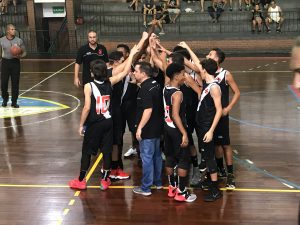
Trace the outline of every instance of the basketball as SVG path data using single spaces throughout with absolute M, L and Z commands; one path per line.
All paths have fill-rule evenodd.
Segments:
M 16 56 L 21 55 L 22 51 L 22 50 L 19 46 L 15 45 L 13 45 L 10 49 L 11 54 L 14 56 Z

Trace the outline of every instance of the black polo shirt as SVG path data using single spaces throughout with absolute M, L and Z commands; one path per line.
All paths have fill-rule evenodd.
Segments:
M 92 81 L 93 81 L 93 78 L 91 77 L 90 70 L 90 62 L 97 59 L 101 59 L 106 62 L 108 62 L 108 55 L 105 46 L 101 45 L 102 44 L 97 44 L 97 46 L 94 51 L 94 49 L 90 48 L 89 44 L 86 44 L 79 48 L 76 59 L 76 63 L 79 64 L 83 64 L 82 77 L 82 79 L 83 85 Z
M 163 130 L 163 101 L 161 87 L 154 79 L 150 78 L 142 82 L 137 98 L 137 118 L 136 129 L 141 119 L 144 111 L 146 109 L 152 108 L 152 112 L 151 116 L 149 120 L 142 130 L 142 136 L 141 134 L 142 139 L 160 138 Z

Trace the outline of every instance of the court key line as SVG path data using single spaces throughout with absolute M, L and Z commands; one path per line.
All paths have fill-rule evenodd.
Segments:
M 101 152 L 86 176 L 86 182 L 88 182 L 88 181 L 98 165 L 101 160 L 103 156 Z M 70 208 L 72 207 L 67 207 L 66 209 L 65 207 L 62 213 L 62 216 L 59 216 L 57 220 L 56 225 L 61 225 L 63 221 L 63 217 L 67 215 L 70 211 Z M 68 206 L 72 206 L 75 204 L 76 200 L 74 199 L 70 199 Z M 74 197 L 78 197 L 80 195 L 81 191 L 76 191 L 74 195 Z M 69 186 L 62 186 L 64 187 L 68 187 L 69 189 Z M 99 186 L 98 187 L 99 189 Z

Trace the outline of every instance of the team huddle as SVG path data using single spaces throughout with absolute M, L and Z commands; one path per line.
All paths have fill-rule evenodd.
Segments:
M 124 171 L 122 159 L 123 137 L 127 124 L 132 137 L 132 147 L 137 149 L 143 172 L 140 186 L 133 188 L 133 192 L 145 196 L 152 195 L 151 188 L 162 189 L 163 152 L 165 159 L 165 173 L 168 178 L 168 197 L 181 202 L 193 202 L 198 197 L 188 191 L 188 186 L 199 187 L 208 191 L 203 201 L 212 202 L 222 197 L 217 178 L 226 178 L 226 189 L 235 189 L 235 179 L 233 173 L 232 149 L 230 145 L 229 130 L 229 113 L 240 97 L 240 91 L 230 72 L 224 69 L 220 65 L 225 59 L 225 54 L 218 48 L 212 49 L 206 57 L 201 61 L 185 42 L 181 42 L 174 48 L 172 52 L 163 47 L 156 35 L 151 32 L 144 32 L 139 42 L 130 50 L 126 44 L 117 45 L 117 51 L 112 52 L 108 55 L 105 47 L 97 43 L 97 33 L 91 30 L 88 34 L 88 44 L 81 47 L 78 52 L 75 67 L 74 84 L 78 87 L 83 85 L 85 101 L 80 120 L 79 132 L 83 137 L 81 164 L 79 177 L 69 182 L 69 187 L 77 189 L 86 189 L 86 173 L 90 166 L 91 156 L 97 154 L 99 149 L 103 155 L 102 175 L 100 181 L 100 190 L 106 190 L 115 179 L 127 179 L 131 176 Z M 199 152 L 198 154 L 193 139 L 194 130 L 197 136 Z M 83 64 L 82 82 L 79 78 L 80 64 Z M 234 95 L 229 100 L 229 87 Z M 226 170 L 223 164 L 223 154 L 226 162 Z M 200 152 L 201 158 L 200 164 L 197 156 Z M 192 176 L 188 175 L 192 164 Z

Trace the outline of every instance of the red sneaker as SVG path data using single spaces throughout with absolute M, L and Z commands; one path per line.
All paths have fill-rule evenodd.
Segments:
M 117 169 L 117 174 L 116 178 L 119 179 L 127 179 L 131 176 L 129 174 L 125 172 L 120 168 Z
M 108 189 L 108 188 L 111 184 L 111 182 L 109 178 L 106 179 L 108 180 L 101 179 L 100 184 L 100 189 L 103 190 L 103 191 Z
M 185 202 L 192 202 L 196 200 L 197 198 L 198 197 L 194 194 L 189 193 L 186 189 L 184 192 L 181 192 L 178 190 L 174 198 L 176 201 Z
M 111 179 L 117 179 L 118 174 L 118 170 L 116 169 L 112 170 L 114 169 L 112 169 L 109 176 Z
M 169 185 L 168 190 L 168 197 L 172 198 L 175 197 L 175 196 L 177 192 L 177 187 L 173 187 L 172 185 Z
M 68 184 L 70 188 L 84 190 L 87 188 L 86 185 L 86 181 L 85 179 L 81 181 L 78 180 L 78 179 L 74 179 L 70 181 L 69 182 Z

